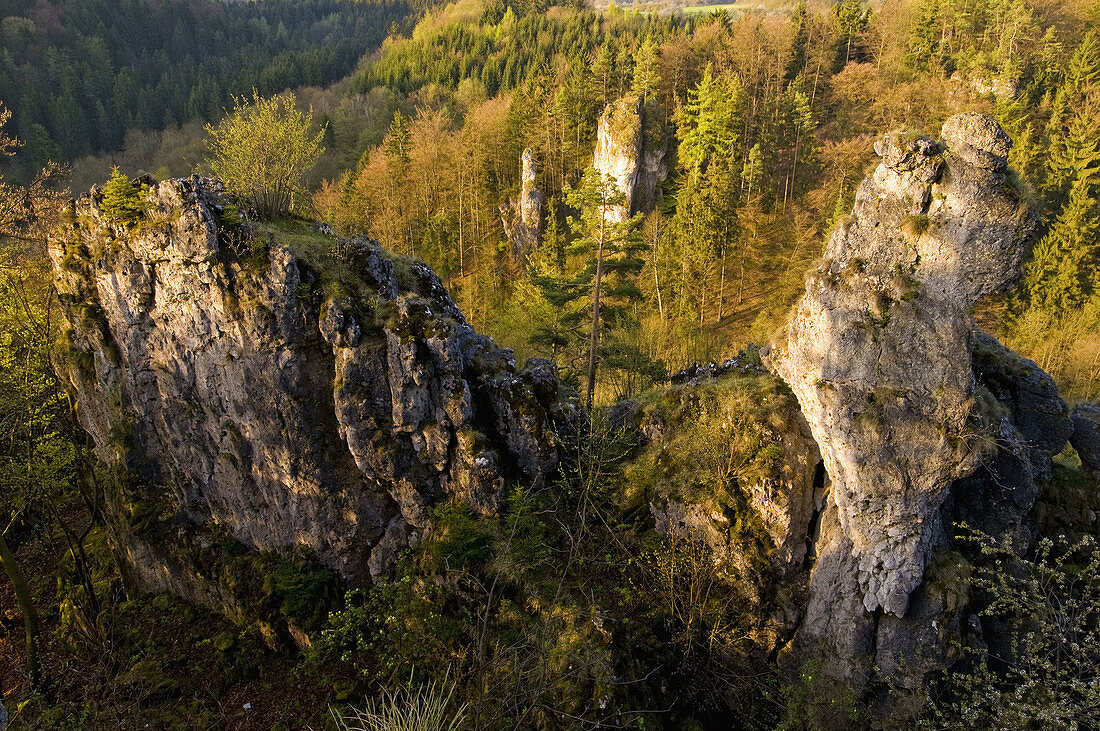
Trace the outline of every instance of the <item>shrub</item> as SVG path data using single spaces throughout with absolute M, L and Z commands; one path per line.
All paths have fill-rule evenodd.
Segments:
M 140 220 L 144 212 L 150 207 L 144 197 L 146 187 L 124 175 L 116 165 L 103 189 L 103 198 L 100 209 L 105 219 L 110 222 L 130 226 Z
M 310 130 L 313 123 L 312 110 L 304 113 L 297 110 L 293 94 L 263 98 L 254 90 L 252 99 L 235 98 L 235 108 L 216 126 L 207 125 L 206 130 L 211 137 L 207 145 L 213 156 L 210 162 L 211 169 L 222 181 L 230 193 L 253 206 L 260 217 L 271 218 L 288 213 L 301 189 L 302 178 L 316 163 L 323 152 L 324 128 L 311 135 Z
M 982 613 L 1004 628 L 1007 641 L 971 649 L 969 669 L 947 675 L 944 691 L 927 723 L 937 728 L 962 729 L 985 728 L 1096 728 L 1100 722 L 1100 677 L 1097 670 L 1100 659 L 1100 550 L 1091 534 L 1069 545 L 1042 538 L 1030 558 L 1018 558 L 1009 546 L 1002 546 L 980 533 L 971 539 L 979 545 L 983 560 L 971 585 L 988 595 L 990 603 Z

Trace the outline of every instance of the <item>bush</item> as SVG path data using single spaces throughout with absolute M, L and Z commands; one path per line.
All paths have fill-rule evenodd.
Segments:
M 312 111 L 304 113 L 297 110 L 294 95 L 285 95 L 262 99 L 254 90 L 252 99 L 235 98 L 235 108 L 216 126 L 207 126 L 206 131 L 212 136 L 207 145 L 213 156 L 210 162 L 211 169 L 222 181 L 229 192 L 254 207 L 258 215 L 264 218 L 271 218 L 289 213 L 296 195 L 301 194 L 302 178 L 316 163 L 323 152 L 323 128 L 311 136 L 310 131 L 314 121 Z
M 991 603 L 982 613 L 1004 629 L 1007 641 L 971 648 L 969 669 L 947 675 L 943 695 L 936 704 L 929 724 L 937 728 L 962 729 L 987 728 L 1097 728 L 1100 722 L 1100 550 L 1091 534 L 1067 546 L 1042 538 L 1031 558 L 1018 558 L 1009 547 L 997 545 L 987 536 L 979 535 L 972 539 L 979 545 L 983 559 L 972 585 L 987 595 Z

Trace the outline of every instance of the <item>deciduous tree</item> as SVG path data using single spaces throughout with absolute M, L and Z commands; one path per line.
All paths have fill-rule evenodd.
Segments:
M 216 126 L 208 125 L 206 129 L 210 136 L 208 147 L 212 155 L 210 167 L 231 193 L 250 203 L 261 217 L 273 217 L 289 213 L 296 197 L 302 193 L 302 178 L 315 164 L 324 150 L 322 142 L 325 130 L 312 131 L 314 120 L 312 110 L 303 113 L 297 109 L 293 94 L 264 98 L 254 91 L 251 99 L 237 97 L 233 110 Z

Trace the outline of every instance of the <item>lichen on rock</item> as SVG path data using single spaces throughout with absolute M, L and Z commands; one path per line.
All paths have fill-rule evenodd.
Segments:
M 875 143 L 882 162 L 859 188 L 851 218 L 832 234 L 822 266 L 808 278 L 806 292 L 795 308 L 785 336 L 775 342 L 766 362 L 792 386 L 821 448 L 840 524 L 856 560 L 864 608 L 904 616 L 912 591 L 919 586 L 933 546 L 939 511 L 950 483 L 973 472 L 992 448 L 999 425 L 981 410 L 971 353 L 976 334 L 970 310 L 981 296 L 1005 290 L 1017 280 L 1025 247 L 1036 226 L 1033 214 L 1013 191 L 1005 159 L 1011 141 L 990 117 L 965 113 L 945 122 L 941 142 L 895 132 Z
M 538 360 L 518 369 L 510 352 L 474 332 L 428 267 L 390 256 L 369 241 L 338 241 L 307 226 L 250 226 L 231 220 L 232 204 L 215 180 L 194 178 L 162 181 L 148 189 L 148 209 L 132 227 L 120 227 L 103 218 L 98 188 L 75 202 L 49 245 L 74 352 L 65 369 L 79 404 L 79 416 L 104 464 L 118 465 L 128 487 L 156 503 L 162 524 L 197 535 L 215 525 L 249 549 L 283 551 L 304 545 L 325 565 L 353 583 L 369 583 L 387 574 L 399 552 L 431 528 L 427 507 L 452 496 L 487 514 L 498 507 L 505 480 L 534 483 L 556 468 L 561 452 L 556 428 L 577 419 L 578 407 L 549 364 Z M 173 583 L 172 576 L 193 575 L 156 530 L 132 531 L 124 516 L 114 516 L 114 538 L 137 580 L 217 604 L 217 592 L 202 592 L 193 581 Z

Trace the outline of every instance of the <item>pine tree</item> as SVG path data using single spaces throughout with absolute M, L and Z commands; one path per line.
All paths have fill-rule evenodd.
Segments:
M 632 94 L 642 97 L 643 104 L 648 101 L 649 97 L 656 89 L 660 82 L 659 67 L 659 48 L 655 40 L 651 36 L 643 40 L 633 56 L 634 70 L 631 90 Z
M 695 182 L 713 159 L 732 155 L 739 138 L 740 120 L 744 107 L 744 93 L 736 79 L 732 76 L 714 77 L 712 66 L 708 64 L 701 79 L 696 88 L 688 92 L 688 99 L 679 109 L 676 118 L 680 140 L 678 154 L 681 168 Z
M 718 304 L 719 319 L 723 310 L 728 249 L 737 231 L 737 205 L 740 167 L 737 154 L 744 110 L 744 93 L 733 75 L 715 77 L 709 64 L 700 81 L 677 112 L 678 133 L 680 137 L 678 154 L 682 175 L 673 225 L 679 239 L 682 258 L 680 296 L 682 314 L 693 319 L 697 313 L 700 327 L 705 323 L 709 271 L 717 264 L 719 268 Z M 689 276 L 694 277 L 698 296 L 692 306 L 688 307 Z
M 591 319 L 588 334 L 588 351 L 586 385 L 586 403 L 590 408 L 594 398 L 600 343 L 601 329 L 607 320 L 613 321 L 623 314 L 620 308 L 621 300 L 640 299 L 640 292 L 632 280 L 645 263 L 636 256 L 642 245 L 636 231 L 642 217 L 640 213 L 624 221 L 615 220 L 614 210 L 626 203 L 625 194 L 618 190 L 615 179 L 590 167 L 585 170 L 579 187 L 565 189 L 566 203 L 580 212 L 579 217 L 569 217 L 570 227 L 577 238 L 570 248 L 572 252 L 584 254 L 589 260 L 575 282 L 589 291 L 591 302 Z M 609 300 L 604 302 L 606 276 L 611 281 L 606 291 Z

